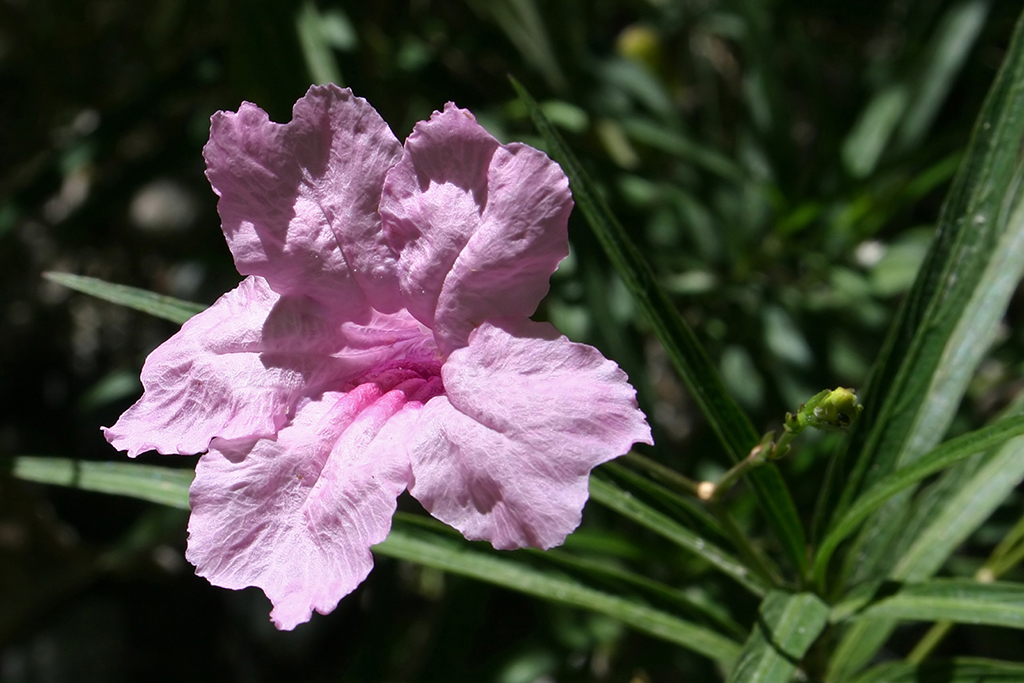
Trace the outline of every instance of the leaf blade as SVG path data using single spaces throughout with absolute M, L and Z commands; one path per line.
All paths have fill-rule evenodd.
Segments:
M 1003 65 L 982 108 L 965 155 L 939 219 L 939 229 L 913 287 L 902 306 L 863 395 L 865 408 L 846 448 L 834 460 L 819 500 L 815 529 L 818 536 L 848 507 L 856 496 L 880 478 L 926 453 L 945 433 L 973 371 L 982 356 L 1014 286 L 1004 278 L 1019 279 L 1022 259 L 1018 257 L 1000 265 L 998 259 L 1006 254 L 1007 245 L 1020 249 L 1023 226 L 1009 219 L 1015 212 L 1004 200 L 1020 185 L 1016 154 L 1024 133 L 1024 14 L 1018 22 Z
M 916 621 L 947 621 L 1024 629 L 1024 585 L 1007 582 L 982 583 L 963 579 L 939 579 L 927 582 L 906 585 L 895 593 L 867 607 L 861 614 L 861 619 L 883 618 Z
M 189 509 L 188 491 L 195 474 L 191 469 L 175 469 L 159 466 L 125 462 L 95 462 L 53 457 L 33 456 L 20 456 L 14 459 L 12 470 L 13 476 L 27 481 L 62 486 L 95 492 L 133 497 L 181 509 Z
M 916 664 L 900 661 L 884 663 L 870 669 L 855 679 L 855 683 L 1024 683 L 1024 664 L 1013 662 L 975 658 L 957 658 L 948 660 L 937 660 Z
M 754 630 L 744 647 L 736 666 L 729 677 L 726 683 L 787 683 L 791 680 L 800 660 L 828 623 L 828 606 L 816 596 L 809 593 L 791 594 L 780 591 L 771 591 L 766 597 L 759 610 L 759 618 Z
M 111 283 L 95 278 L 65 273 L 47 272 L 42 275 L 47 280 L 112 303 L 128 307 L 181 325 L 190 318 L 206 309 L 205 305 L 182 300 L 133 287 Z
M 722 549 L 633 497 L 626 492 L 597 476 L 592 476 L 590 482 L 591 499 L 671 541 L 677 545 L 699 556 L 720 571 L 736 581 L 756 595 L 763 596 L 767 590 L 764 585 L 745 565 Z
M 395 528 L 384 542 L 373 547 L 373 553 L 419 564 L 481 581 L 561 604 L 590 610 L 618 620 L 636 630 L 682 646 L 729 665 L 739 653 L 739 645 L 725 636 L 669 614 L 565 579 L 501 557 L 447 544 L 424 541 L 401 529 Z
M 739 652 L 739 644 L 717 632 L 656 609 L 554 575 L 550 575 L 517 562 L 464 549 L 452 550 L 442 543 L 433 543 L 417 539 L 403 529 L 394 529 L 386 542 L 373 547 L 373 553 L 410 561 L 507 588 L 547 600 L 590 610 L 616 619 L 636 630 L 677 644 L 729 665 Z M 92 462 L 36 456 L 22 456 L 13 460 L 13 475 L 25 480 L 103 493 L 125 495 L 182 509 L 189 509 L 188 488 L 195 474 L 192 470 L 131 463 Z
M 726 390 L 719 375 L 694 334 L 661 288 L 648 264 L 603 200 L 576 158 L 525 88 L 512 78 L 512 83 L 530 113 L 535 125 L 548 144 L 548 152 L 562 167 L 569 178 L 575 202 L 587 220 L 619 275 L 629 290 L 732 461 L 737 462 L 746 457 L 760 439 L 749 419 Z M 758 500 L 789 559 L 802 576 L 807 566 L 806 537 L 791 495 L 775 466 L 770 464 L 751 472 L 747 477 L 757 495 Z
M 1012 416 L 990 425 L 949 440 L 912 464 L 900 469 L 878 482 L 861 496 L 857 500 L 836 523 L 815 554 L 813 574 L 819 585 L 823 585 L 829 560 L 841 541 L 854 531 L 868 516 L 880 508 L 896 494 L 909 488 L 925 478 L 958 461 L 1024 433 L 1024 416 Z

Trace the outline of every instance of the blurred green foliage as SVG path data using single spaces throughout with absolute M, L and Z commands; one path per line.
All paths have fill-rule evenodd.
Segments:
M 93 460 L 119 459 L 98 432 L 137 396 L 133 377 L 147 352 L 172 333 L 175 325 L 74 294 L 40 278 L 42 271 L 63 270 L 207 304 L 238 281 L 218 228 L 215 199 L 204 179 L 201 153 L 211 113 L 253 100 L 281 122 L 311 82 L 339 81 L 373 103 L 400 137 L 449 99 L 471 110 L 498 138 L 543 145 L 506 76 L 523 82 L 584 164 L 759 430 L 778 429 L 784 414 L 825 386 L 860 386 L 927 249 L 942 200 L 1009 38 L 1020 3 L 974 0 L 796 3 L 747 0 L 379 0 L 373 3 L 192 0 L 21 0 L 0 6 L 0 456 L 37 452 Z M 182 515 L 134 501 L 39 487 L 0 474 L 0 682 L 157 680 L 646 681 L 716 680 L 714 665 L 698 656 L 622 629 L 617 622 L 383 558 L 365 585 L 331 614 L 288 634 L 272 631 L 262 594 L 213 590 L 184 564 Z M 655 427 L 657 459 L 699 479 L 712 478 L 729 464 L 588 228 L 574 215 L 571 256 L 561 265 L 541 314 L 574 338 L 597 345 L 627 370 Z M 565 550 L 578 558 L 603 557 L 681 589 L 686 618 L 721 625 L 723 619 L 695 607 L 717 597 L 746 629 L 756 617 L 757 604 L 693 556 L 593 504 Z M 1009 403 L 1024 383 L 1021 301 L 1016 298 L 954 424 L 957 432 L 981 424 Z M 836 435 L 805 443 L 784 467 L 800 510 L 812 509 Z M 948 571 L 968 575 L 1020 512 L 1021 498 L 1013 495 L 973 538 Z M 1019 634 L 970 631 L 946 646 L 954 653 L 1020 658 Z M 742 525 L 757 531 L 763 522 L 750 507 L 734 509 Z M 911 646 L 920 630 L 897 631 L 894 647 Z M 608 586 L 650 595 L 606 572 Z

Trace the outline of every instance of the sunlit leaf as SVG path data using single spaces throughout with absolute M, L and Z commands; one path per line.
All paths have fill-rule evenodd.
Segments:
M 990 346 L 1006 306 L 1024 268 L 1024 192 L 1020 191 L 1017 152 L 1024 133 L 1024 38 L 1020 21 L 1002 68 L 983 108 L 961 167 L 939 219 L 938 232 L 910 294 L 906 298 L 866 390 L 861 392 L 865 408 L 846 451 L 833 459 L 820 499 L 815 528 L 819 533 L 857 498 L 859 494 L 899 468 L 908 466 L 933 448 L 946 432 L 975 368 Z M 899 531 L 897 506 L 869 524 L 865 536 L 879 529 Z M 851 559 L 864 571 L 871 571 L 863 557 L 881 557 L 878 547 L 889 540 L 883 534 L 860 549 L 865 553 Z
M 187 510 L 189 506 L 188 490 L 195 473 L 189 469 L 179 469 L 128 462 L 96 462 L 52 457 L 22 456 L 14 459 L 13 475 L 25 480 L 103 493 L 128 496 Z
M 937 660 L 916 664 L 901 661 L 887 662 L 872 668 L 856 678 L 852 683 L 1024 683 L 1024 664 L 1020 663 L 976 658 L 958 658 L 947 660 Z
M 837 522 L 822 543 L 815 556 L 813 568 L 815 579 L 823 583 L 829 560 L 836 547 L 872 513 L 879 509 L 896 494 L 913 486 L 921 481 L 958 461 L 997 445 L 1024 432 L 1024 416 L 1014 416 L 999 421 L 994 424 L 957 437 L 936 448 L 913 463 L 896 471 L 878 482 L 859 497 Z
M 120 305 L 180 324 L 207 308 L 204 305 L 185 301 L 136 288 L 107 282 L 94 278 L 66 273 L 49 272 L 42 274 L 46 279 L 77 291 Z
M 309 75 L 313 83 L 320 84 L 332 83 L 344 86 L 341 73 L 332 50 L 333 42 L 331 34 L 327 32 L 324 19 L 313 0 L 306 0 L 297 12 L 295 22 L 296 31 Z
M 938 579 L 923 583 L 906 585 L 893 594 L 873 604 L 861 613 L 862 618 L 890 618 L 903 620 L 930 621 L 946 620 L 959 623 L 978 624 L 1024 629 L 1024 585 L 1015 583 L 981 583 L 976 581 L 959 579 Z
M 728 679 L 728 683 L 790 683 L 799 662 L 824 628 L 828 620 L 828 606 L 815 596 L 809 593 L 791 594 L 779 591 L 773 591 L 766 596 L 759 610 L 759 616 L 753 632 L 745 645 L 738 662 Z

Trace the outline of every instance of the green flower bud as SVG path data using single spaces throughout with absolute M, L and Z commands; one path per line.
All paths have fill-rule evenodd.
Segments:
M 840 387 L 828 392 L 812 407 L 809 402 L 801 412 L 805 412 L 807 425 L 820 429 L 829 430 L 844 430 L 851 426 L 864 408 L 858 401 L 854 390 Z

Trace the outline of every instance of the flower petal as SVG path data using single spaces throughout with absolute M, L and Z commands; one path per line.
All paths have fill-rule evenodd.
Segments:
M 393 257 L 382 237 L 377 207 L 385 174 L 401 155 L 401 147 L 387 125 L 365 100 L 353 96 L 350 90 L 329 86 L 314 86 L 294 105 L 292 121 L 284 125 L 270 122 L 267 113 L 251 103 L 243 103 L 238 112 L 219 112 L 212 117 L 210 140 L 204 149 L 208 177 L 220 199 L 218 206 L 223 229 L 240 273 L 264 276 L 279 294 L 306 294 L 339 309 L 343 316 L 355 321 L 368 312 L 363 290 L 386 313 L 399 309 L 393 273 Z
M 398 495 L 407 487 L 410 473 L 404 441 L 422 401 L 437 391 L 439 380 L 414 377 L 390 390 L 375 383 L 362 384 L 345 394 L 333 392 L 301 406 L 293 422 L 281 430 L 276 439 L 264 439 L 241 451 L 221 447 L 217 440 L 200 461 L 190 495 L 192 507 L 187 558 L 210 583 L 229 589 L 259 586 L 275 605 L 270 617 L 280 629 L 291 629 L 310 618 L 313 610 L 327 614 L 366 577 L 373 563 L 370 547 L 387 538 Z
M 209 308 L 186 322 L 182 329 L 149 355 L 140 374 L 145 390 L 141 399 L 124 413 L 113 427 L 103 429 L 109 442 L 133 457 L 153 448 L 163 454 L 194 454 L 206 451 L 212 439 L 250 440 L 273 435 L 284 423 L 301 398 L 354 379 L 397 354 L 407 354 L 423 346 L 424 332 L 409 315 L 375 316 L 371 326 L 337 325 L 318 303 L 303 297 L 282 297 L 272 291 L 264 279 L 251 276 Z
M 485 323 L 471 334 L 468 346 L 453 352 L 441 370 L 446 396 L 431 400 L 420 413 L 417 431 L 410 446 L 414 482 L 409 491 L 437 518 L 455 527 L 471 540 L 489 540 L 498 549 L 531 546 L 547 548 L 560 544 L 578 524 L 588 493 L 588 475 L 593 467 L 627 452 L 634 442 L 651 443 L 651 433 L 624 373 L 592 347 L 570 342 L 549 325 L 528 320 L 502 320 Z
M 251 277 L 219 299 L 211 307 L 187 321 L 178 332 L 151 353 L 143 366 L 141 377 L 145 390 L 142 398 L 122 415 L 114 426 L 103 430 L 108 441 L 131 456 L 154 449 L 163 454 L 193 454 L 205 451 L 213 437 L 236 438 L 250 436 L 256 437 L 273 434 L 284 419 L 290 393 L 301 378 L 288 371 L 270 371 L 261 363 L 259 355 L 263 324 L 280 297 L 271 291 L 263 279 Z
M 519 143 L 502 146 L 475 121 L 471 114 L 449 103 L 443 111 L 418 124 L 406 142 L 404 158 L 387 174 L 380 206 L 386 240 L 398 254 L 398 279 L 409 312 L 434 331 L 439 348 L 445 353 L 465 345 L 470 332 L 486 318 L 530 316 L 548 290 L 548 278 L 568 252 L 567 222 L 572 206 L 567 180 L 561 169 L 541 152 Z

